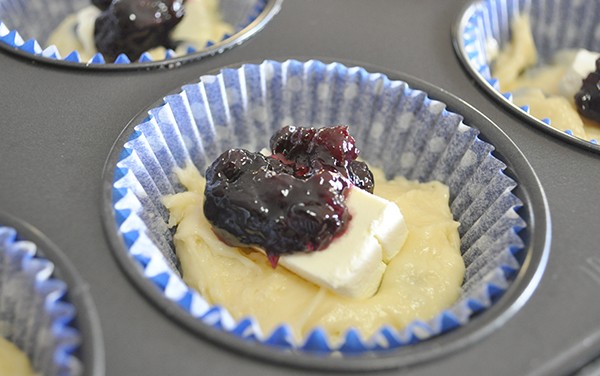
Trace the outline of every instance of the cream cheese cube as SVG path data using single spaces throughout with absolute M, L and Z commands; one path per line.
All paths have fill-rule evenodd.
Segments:
M 100 9 L 93 5 L 89 5 L 78 12 L 76 16 L 77 20 L 75 28 L 75 32 L 78 39 L 81 43 L 83 51 L 88 55 L 93 56 L 96 51 L 96 47 L 94 38 L 95 21 L 101 13 Z
M 356 298 L 367 298 L 375 294 L 378 289 L 388 262 L 399 252 L 406 239 L 408 232 L 402 213 L 396 204 L 355 187 L 351 187 L 346 200 L 346 204 L 352 217 L 345 232 L 331 242 L 327 249 L 321 251 L 283 255 L 279 258 L 279 264 L 309 281 L 329 289 L 341 295 Z
M 565 53 L 564 56 L 557 56 L 557 60 L 567 66 L 567 68 L 559 83 L 558 88 L 560 94 L 568 98 L 573 98 L 580 89 L 582 85 L 582 80 L 588 76 L 591 72 L 595 71 L 595 63 L 598 58 L 600 58 L 600 53 L 592 52 L 584 49 L 580 49 L 569 53 Z

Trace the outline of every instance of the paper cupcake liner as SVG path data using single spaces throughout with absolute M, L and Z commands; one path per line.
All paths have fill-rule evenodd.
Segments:
M 54 264 L 39 254 L 37 245 L 31 241 L 21 240 L 17 231 L 13 228 L 0 225 L 0 335 L 12 342 L 27 354 L 35 371 L 42 372 L 44 376 L 65 375 L 81 375 L 83 370 L 82 363 L 75 354 L 78 350 L 81 342 L 80 332 L 72 324 L 76 316 L 76 309 L 66 298 L 68 291 L 67 284 L 54 276 Z
M 313 60 L 306 62 L 289 60 L 284 62 L 266 61 L 260 64 L 247 64 L 238 69 L 223 69 L 219 74 L 202 76 L 200 82 L 184 86 L 180 93 L 165 97 L 163 104 L 150 110 L 146 119 L 137 126 L 120 152 L 113 175 L 111 211 L 116 219 L 115 227 L 129 255 L 165 297 L 205 324 L 236 335 L 240 338 L 288 349 L 349 354 L 395 348 L 415 343 L 467 324 L 473 315 L 489 307 L 508 287 L 519 268 L 524 243 L 517 233 L 527 225 L 516 211 L 523 203 L 511 192 L 517 183 L 502 172 L 506 165 L 491 154 L 495 147 L 478 138 L 478 131 L 464 124 L 460 115 L 447 111 L 444 103 L 429 99 L 426 93 L 411 89 L 405 82 L 390 80 L 384 74 L 370 73 L 359 67 L 347 67 L 338 63 L 326 64 Z M 258 322 L 250 317 L 236 322 L 224 307 L 212 306 L 197 292 L 186 285 L 181 278 L 171 232 L 167 225 L 169 213 L 161 204 L 161 196 L 183 191 L 173 171 L 191 160 L 201 172 L 224 150 L 235 146 L 257 151 L 267 146 L 271 132 L 287 124 L 316 125 L 348 124 L 361 150 L 361 157 L 372 166 L 382 168 L 388 178 L 398 175 L 422 181 L 439 180 L 450 187 L 451 209 L 456 220 L 460 221 L 461 248 L 466 266 L 465 280 L 460 298 L 453 306 L 428 321 L 416 321 L 401 330 L 385 326 L 370 338 L 362 338 L 356 329 L 349 328 L 341 343 L 333 343 L 322 329 L 316 328 L 301 340 L 295 340 L 288 325 L 282 325 L 270 333 L 263 333 Z
M 37 1 L 33 0 L 0 0 L 0 44 L 16 49 L 27 54 L 52 60 L 95 66 L 109 64 L 101 53 L 97 53 L 88 61 L 81 61 L 80 52 L 75 50 L 62 57 L 55 45 L 46 45 L 46 39 L 65 17 L 91 4 L 90 0 Z M 234 32 L 230 34 L 224 34 L 220 40 L 208 41 L 205 47 L 200 50 L 190 46 L 186 51 L 185 56 L 207 56 L 214 55 L 241 43 L 250 35 L 258 31 L 266 21 L 279 11 L 281 0 L 220 0 L 219 7 L 223 20 L 234 26 Z M 141 55 L 136 63 L 149 63 L 178 58 L 174 50 L 166 50 L 164 59 L 154 60 L 147 51 Z M 120 65 L 134 63 L 125 54 L 119 54 L 113 64 Z
M 502 49 L 512 38 L 511 26 L 514 19 L 520 14 L 529 14 L 532 27 L 532 33 L 541 63 L 548 62 L 558 50 L 565 49 L 582 48 L 600 52 L 600 30 L 598 26 L 598 16 L 600 12 L 600 0 L 575 1 L 569 0 L 478 0 L 468 5 L 461 14 L 454 36 L 458 52 L 476 77 L 490 85 L 499 97 L 507 100 L 515 108 L 529 114 L 529 105 L 519 106 L 512 103 L 512 92 L 501 92 L 498 80 L 492 76 L 490 65 L 493 61 L 489 50 Z M 546 125 L 551 125 L 553 119 L 546 118 L 538 120 Z M 589 143 L 597 145 L 599 140 L 591 139 Z M 565 130 L 565 134 L 573 136 L 572 130 Z

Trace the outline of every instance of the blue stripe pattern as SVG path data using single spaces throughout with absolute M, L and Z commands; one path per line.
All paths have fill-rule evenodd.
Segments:
M 34 242 L 22 239 L 18 232 L 13 228 L 0 225 L 0 335 L 12 342 L 26 353 L 36 371 L 43 371 L 44 375 L 53 376 L 70 376 L 81 375 L 82 363 L 76 355 L 81 342 L 81 336 L 73 321 L 76 317 L 76 308 L 67 300 L 68 288 L 66 283 L 56 277 L 55 267 L 53 263 L 41 255 L 42 252 Z

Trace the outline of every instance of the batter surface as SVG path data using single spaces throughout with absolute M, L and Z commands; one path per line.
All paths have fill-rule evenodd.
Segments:
M 0 375 L 13 376 L 35 376 L 37 375 L 32 368 L 28 358 L 17 346 L 0 336 Z
M 203 214 L 204 179 L 193 165 L 177 172 L 178 179 L 189 191 L 165 197 L 163 202 L 170 212 L 170 226 L 178 226 L 174 240 L 184 279 L 187 284 L 201 293 L 210 303 L 223 306 L 237 319 L 252 316 L 258 320 L 264 333 L 269 333 L 277 326 L 283 323 L 290 325 L 295 336 L 300 339 L 316 326 L 322 326 L 334 341 L 342 337 L 347 329 L 353 327 L 368 337 L 386 324 L 399 329 L 416 319 L 428 320 L 453 304 L 459 296 L 465 268 L 460 252 L 460 241 L 457 229 L 459 224 L 453 220 L 448 204 L 449 196 L 448 187 L 438 182 L 422 183 L 408 181 L 401 177 L 387 182 L 381 171 L 372 168 L 375 178 L 375 194 L 397 203 L 403 214 L 409 230 L 408 238 L 399 253 L 388 265 L 378 292 L 372 297 L 360 300 L 343 297 L 309 282 L 280 266 L 273 270 L 264 255 L 251 249 L 230 247 L 216 238 Z

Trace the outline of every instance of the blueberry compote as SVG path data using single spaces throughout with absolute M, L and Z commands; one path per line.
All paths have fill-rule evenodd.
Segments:
M 170 31 L 180 22 L 184 15 L 184 0 L 92 0 L 93 4 L 103 11 L 95 21 L 94 38 L 97 50 L 102 53 L 107 61 L 114 61 L 119 54 L 124 53 L 132 60 L 137 60 L 144 51 L 161 46 L 172 49 L 176 47 L 174 42 L 169 37 Z
M 356 161 L 359 151 L 345 126 L 326 127 L 319 129 L 288 126 L 275 133 L 270 141 L 272 155 L 267 156 L 242 149 L 230 149 L 217 158 L 207 170 L 204 209 L 205 216 L 211 223 L 216 234 L 226 243 L 233 246 L 256 246 L 264 249 L 273 267 L 276 267 L 280 254 L 322 250 L 337 236 L 343 233 L 351 217 L 345 204 L 346 191 L 352 184 L 371 193 L 374 186 L 373 175 L 364 162 Z
M 597 122 L 600 122 L 600 58 L 596 60 L 596 70 L 588 75 L 582 82 L 582 86 L 579 92 L 575 96 L 575 101 L 578 109 L 582 116 L 584 116 Z

